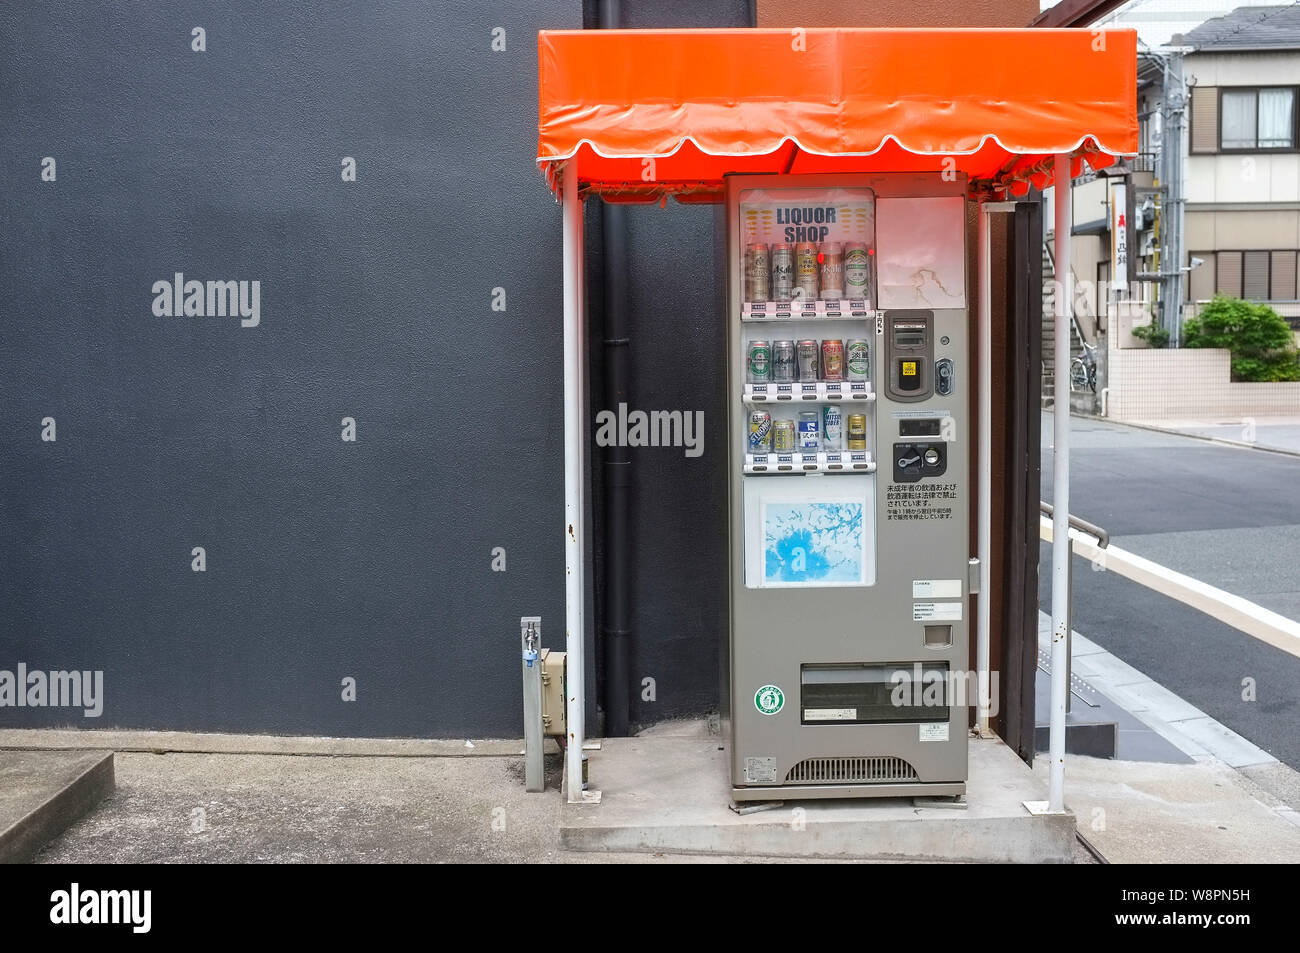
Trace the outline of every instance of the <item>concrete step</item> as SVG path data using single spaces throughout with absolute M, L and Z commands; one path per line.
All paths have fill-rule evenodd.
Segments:
M 1067 754 L 1110 759 L 1115 757 L 1118 731 L 1116 723 L 1070 723 L 1067 715 L 1065 749 Z M 1050 750 L 1050 735 L 1049 724 L 1040 724 L 1035 726 L 1035 751 L 1041 754 L 1046 753 Z
M 786 801 L 770 809 L 741 815 L 731 809 L 726 755 L 719 738 L 704 740 L 638 737 L 605 739 L 599 752 L 591 753 L 591 789 L 600 791 L 600 803 L 564 804 L 561 816 L 561 844 L 569 850 L 818 858 L 975 862 L 1072 863 L 1075 816 L 1030 814 L 1023 803 L 1043 800 L 1047 794 L 1028 767 L 998 739 L 971 740 L 965 803 L 941 805 L 911 798 Z
M 93 809 L 115 786 L 113 753 L 98 751 L 35 751 L 0 750 L 0 863 L 23 863 L 31 861 L 40 849 Z

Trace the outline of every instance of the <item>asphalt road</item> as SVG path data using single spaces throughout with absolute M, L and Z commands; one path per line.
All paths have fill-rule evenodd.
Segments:
M 1072 418 L 1071 513 L 1109 530 L 1114 544 L 1300 621 L 1300 457 L 1222 446 L 1193 438 L 1163 434 L 1082 418 Z M 1077 557 L 1074 566 L 1074 628 L 1294 769 L 1300 769 L 1300 660 L 1114 573 L 1094 571 L 1090 563 Z M 1044 414 L 1043 499 L 1051 501 L 1051 422 Z M 1040 565 L 1040 603 L 1046 612 L 1051 602 L 1050 548 L 1044 543 Z M 1247 680 L 1253 680 L 1254 700 L 1245 699 Z

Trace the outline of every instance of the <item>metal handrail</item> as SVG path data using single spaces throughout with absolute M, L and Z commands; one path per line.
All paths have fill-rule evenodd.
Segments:
M 1065 710 L 1068 715 L 1072 707 L 1071 699 L 1073 692 L 1068 689 L 1073 677 L 1072 667 L 1073 651 L 1072 647 L 1073 631 L 1073 595 L 1072 568 L 1067 568 L 1065 620 L 1065 664 L 1067 689 Z M 1068 527 L 1090 535 L 1097 539 L 1097 547 L 1104 550 L 1109 546 L 1110 538 L 1108 531 L 1092 523 L 1070 515 L 1068 519 Z M 1055 513 L 1053 505 L 1040 500 L 1040 513 L 1051 519 Z M 1066 543 L 1068 556 L 1067 567 L 1073 562 L 1075 540 L 1067 535 Z
M 1068 521 L 1071 528 L 1084 532 L 1098 539 L 1098 547 L 1104 549 L 1109 546 L 1110 537 L 1108 531 L 1094 524 L 1074 516 L 1070 515 Z M 1050 518 L 1054 515 L 1054 509 L 1052 505 L 1046 502 L 1040 501 L 1040 512 Z

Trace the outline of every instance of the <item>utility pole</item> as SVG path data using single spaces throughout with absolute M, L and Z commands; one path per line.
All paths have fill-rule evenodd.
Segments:
M 1161 184 L 1159 279 L 1161 324 L 1170 334 L 1170 346 L 1178 347 L 1181 342 L 1182 308 L 1183 304 L 1185 176 L 1186 162 L 1184 142 L 1185 119 L 1188 98 L 1184 78 L 1182 49 L 1174 49 L 1162 55 L 1163 77 L 1161 109 L 1161 152 L 1159 165 Z

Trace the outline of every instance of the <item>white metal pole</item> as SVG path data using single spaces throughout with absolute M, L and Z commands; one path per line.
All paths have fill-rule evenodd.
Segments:
M 1069 408 L 1070 324 L 1072 288 L 1070 251 L 1071 205 L 1070 155 L 1059 154 L 1055 157 L 1054 182 L 1056 302 L 1054 328 L 1053 495 L 1051 693 L 1049 728 L 1049 755 L 1050 761 L 1048 811 L 1055 814 L 1064 812 L 1065 726 L 1067 694 L 1069 599 Z
M 584 667 L 585 621 L 584 617 L 583 514 L 583 469 L 585 433 L 583 422 L 583 376 L 584 356 L 582 351 L 583 249 L 582 203 L 579 194 L 576 157 L 565 164 L 562 181 L 563 225 L 563 310 L 565 555 L 566 573 L 566 636 L 567 738 L 565 772 L 568 801 L 581 802 L 583 794 L 582 769 L 585 700 Z
M 980 737 L 987 737 L 990 732 L 990 631 L 991 501 L 991 397 L 992 351 L 991 310 L 991 210 L 987 204 L 981 204 L 977 234 L 978 264 L 978 459 L 979 484 L 977 542 L 980 582 L 977 625 L 977 682 L 980 695 L 977 721 Z

